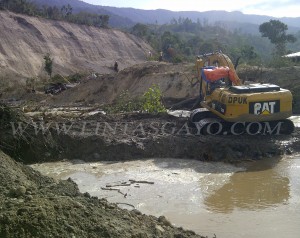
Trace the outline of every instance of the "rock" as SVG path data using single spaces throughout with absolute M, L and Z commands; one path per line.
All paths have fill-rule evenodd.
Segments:
M 172 226 L 171 222 L 167 220 L 165 216 L 161 216 L 158 218 L 158 222 L 159 222 L 165 226 Z
M 158 235 L 160 235 L 166 231 L 159 225 L 155 225 L 156 233 Z
M 83 205 L 79 202 L 75 201 L 74 204 L 75 209 L 76 208 L 80 208 L 85 209 L 85 206 Z
M 137 215 L 142 215 L 142 214 L 139 210 L 135 209 L 134 209 L 130 212 L 132 212 Z
M 91 198 L 91 195 L 87 192 L 86 191 L 83 195 L 85 196 L 83 197 L 90 198 Z
M 33 198 L 33 196 L 31 195 L 26 195 L 25 198 L 27 201 L 31 201 Z
M 123 219 L 126 220 L 130 220 L 130 218 L 126 213 L 124 216 L 123 214 Z
M 117 207 L 113 204 L 109 204 L 105 207 L 108 209 L 115 209 Z
M 25 196 L 26 192 L 26 188 L 23 186 L 19 186 L 13 190 L 11 190 L 11 193 L 16 197 L 20 197 Z

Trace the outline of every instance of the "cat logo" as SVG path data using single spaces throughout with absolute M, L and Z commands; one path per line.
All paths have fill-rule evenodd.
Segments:
M 276 113 L 280 111 L 280 102 L 279 100 L 275 100 L 275 101 L 256 102 L 250 102 L 249 105 L 250 108 L 249 109 L 250 114 L 259 115 L 267 115 Z

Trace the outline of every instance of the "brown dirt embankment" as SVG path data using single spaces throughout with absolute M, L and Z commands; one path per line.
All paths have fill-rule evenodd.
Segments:
M 15 87 L 20 83 L 20 79 L 24 81 L 28 77 L 46 77 L 44 69 L 44 57 L 48 52 L 53 60 L 53 75 L 58 74 L 66 75 L 70 74 L 88 72 L 109 73 L 113 72 L 113 66 L 116 59 L 119 63 L 119 68 L 122 69 L 137 63 L 147 60 L 148 52 L 153 50 L 149 45 L 139 38 L 119 30 L 99 28 L 83 25 L 77 25 L 62 21 L 57 21 L 17 14 L 11 12 L 0 10 L 0 83 L 4 81 L 11 86 Z
M 138 64 L 132 66 L 120 71 L 118 74 L 113 74 L 101 75 L 97 77 L 89 77 L 84 80 L 77 86 L 47 100 L 45 104 L 56 105 L 73 105 L 77 103 L 85 105 L 90 104 L 110 104 L 123 92 L 127 91 L 133 98 L 143 95 L 151 86 L 155 84 L 159 86 L 164 98 L 164 103 L 168 104 L 168 98 L 175 102 L 189 98 L 193 98 L 197 96 L 199 92 L 199 88 L 198 85 L 194 85 L 197 80 L 193 80 L 194 68 L 193 64 L 175 64 L 163 62 L 151 61 Z
M 299 132 L 298 128 L 292 135 L 280 135 L 276 136 L 260 135 L 255 136 L 246 134 L 240 135 L 205 135 L 199 134 L 197 128 L 190 127 L 187 118 L 173 116 L 163 113 L 155 115 L 142 113 L 131 113 L 108 115 L 98 114 L 90 116 L 83 116 L 64 118 L 63 114 L 52 117 L 43 113 L 33 118 L 24 120 L 20 123 L 9 124 L 0 136 L 1 140 L 12 147 L 8 147 L 4 150 L 16 158 L 21 157 L 26 163 L 70 159 L 78 159 L 86 161 L 113 160 L 125 160 L 147 158 L 188 158 L 206 161 L 223 161 L 236 162 L 249 159 L 253 160 L 280 155 L 287 151 L 298 150 L 299 144 Z

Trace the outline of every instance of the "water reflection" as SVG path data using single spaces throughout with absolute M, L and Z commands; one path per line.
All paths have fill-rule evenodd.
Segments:
M 215 212 L 225 213 L 229 213 L 236 209 L 246 209 L 252 211 L 263 209 L 273 206 L 279 205 L 287 202 L 290 196 L 290 183 L 289 178 L 279 173 L 273 168 L 277 161 L 275 160 L 268 160 L 264 161 L 259 161 L 255 162 L 244 172 L 240 172 L 236 173 L 231 177 L 229 182 L 213 193 L 204 200 L 204 203 L 207 207 L 207 209 Z

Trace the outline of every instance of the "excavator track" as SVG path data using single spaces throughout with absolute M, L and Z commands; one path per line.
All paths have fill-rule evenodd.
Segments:
M 190 121 L 193 126 L 197 128 L 197 134 L 206 135 L 240 135 L 244 134 L 253 135 L 287 135 L 293 133 L 294 129 L 294 125 L 292 121 L 288 119 L 280 120 L 276 121 L 254 122 L 228 122 L 218 117 L 208 110 L 203 108 L 200 108 L 193 111 L 190 117 Z

